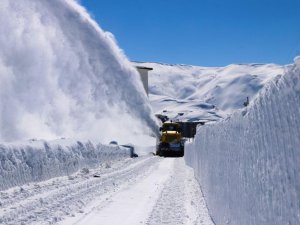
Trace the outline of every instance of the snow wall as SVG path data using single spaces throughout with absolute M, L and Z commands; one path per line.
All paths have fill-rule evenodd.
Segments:
M 63 137 L 67 138 L 88 139 L 98 142 L 105 143 L 115 140 L 122 142 L 136 142 L 138 134 L 147 134 L 156 132 L 157 126 L 137 71 L 132 66 L 117 45 L 112 34 L 103 31 L 81 6 L 75 0 L 25 0 L 19 1 L 1 0 L 0 7 L 0 129 L 0 142 L 9 141 L 35 139 L 45 139 L 49 140 Z
M 185 157 L 187 164 L 194 168 L 196 176 L 201 186 L 211 215 L 216 225 L 228 224 L 233 225 L 294 225 L 299 224 L 300 218 L 300 110 L 300 58 L 295 58 L 295 65 L 289 66 L 284 75 L 267 84 L 260 94 L 249 107 L 234 114 L 230 118 L 214 124 L 198 127 L 195 141 L 187 145 Z
M 130 157 L 131 153 L 129 148 L 124 148 L 117 146 L 107 146 L 99 144 L 95 145 L 88 141 L 83 142 L 71 140 L 58 140 L 50 142 L 42 141 L 31 141 L 20 143 L 0 144 L 0 191 L 12 187 L 25 184 L 29 182 L 34 182 L 41 181 L 60 176 L 69 175 L 83 168 L 95 168 L 100 166 L 101 164 Z

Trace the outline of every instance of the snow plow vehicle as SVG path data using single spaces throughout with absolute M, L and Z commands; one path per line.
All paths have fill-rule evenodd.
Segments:
M 168 122 L 164 123 L 160 129 L 161 133 L 159 141 L 157 147 L 156 151 L 156 155 L 163 156 L 175 156 L 182 157 L 184 154 L 184 140 L 182 137 L 181 132 L 181 128 L 179 123 L 175 123 L 171 121 L 172 122 Z

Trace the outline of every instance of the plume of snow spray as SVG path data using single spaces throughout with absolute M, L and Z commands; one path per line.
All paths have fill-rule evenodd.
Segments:
M 2 0 L 0 4 L 0 126 L 0 141 L 6 141 L 21 140 L 31 138 L 41 138 L 50 139 L 60 137 L 86 138 L 103 142 L 107 142 L 114 138 L 121 141 L 133 141 L 136 134 L 156 132 L 156 123 L 151 113 L 151 109 L 139 78 L 138 74 L 116 44 L 112 34 L 105 32 L 93 21 L 85 10 L 73 0 L 26 0 L 18 1 Z

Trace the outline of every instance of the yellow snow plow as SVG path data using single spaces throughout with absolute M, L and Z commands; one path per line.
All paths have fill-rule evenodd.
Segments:
M 168 122 L 164 123 L 160 129 L 161 133 L 159 141 L 157 146 L 156 153 L 157 155 L 162 156 L 178 156 L 182 157 L 184 154 L 184 141 L 181 134 L 181 128 L 179 124 L 171 121 L 172 122 Z

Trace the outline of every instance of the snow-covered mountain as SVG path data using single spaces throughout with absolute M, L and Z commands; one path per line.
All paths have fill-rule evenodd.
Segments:
M 149 97 L 155 113 L 167 115 L 171 118 L 175 118 L 180 120 L 195 121 L 199 120 L 204 121 L 214 121 L 225 117 L 233 112 L 237 109 L 242 108 L 248 96 L 251 102 L 264 85 L 278 75 L 282 75 L 286 67 L 273 64 L 234 64 L 223 67 L 204 67 L 184 65 L 174 65 L 155 63 L 133 63 L 137 65 L 150 67 L 154 69 L 149 72 Z
M 133 142 L 137 140 L 137 134 L 148 134 L 156 130 L 156 123 L 147 98 L 145 94 L 137 72 L 123 54 L 121 49 L 117 46 L 111 33 L 104 32 L 80 5 L 74 0 L 26 0 L 18 1 L 2 0 L 0 6 L 0 104 L 0 141 L 24 140 L 34 138 L 54 139 L 59 137 L 89 139 L 106 144 L 113 139 L 122 142 Z

